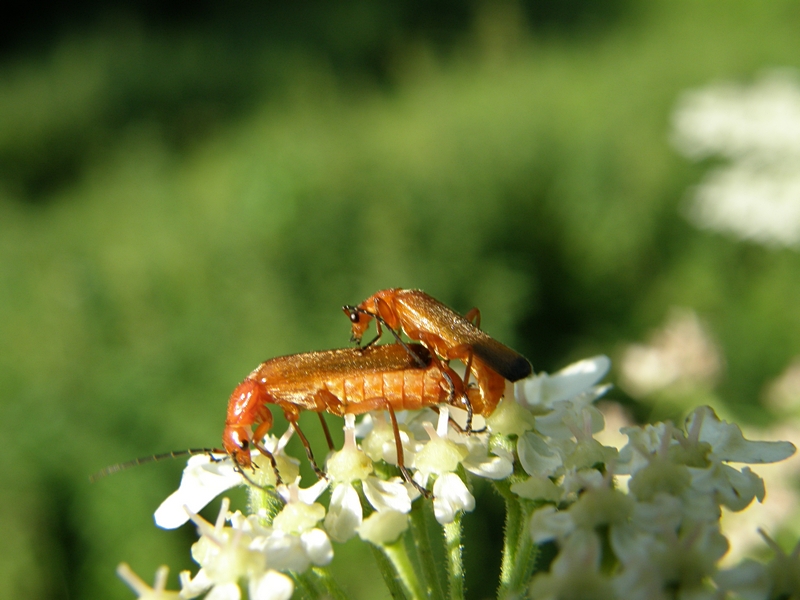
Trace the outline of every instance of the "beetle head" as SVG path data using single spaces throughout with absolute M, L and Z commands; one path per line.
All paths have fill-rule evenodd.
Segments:
M 374 317 L 366 311 L 356 306 L 350 305 L 346 305 L 341 308 L 351 322 L 351 339 L 352 341 L 360 344 L 364 334 L 369 325 L 369 324 Z

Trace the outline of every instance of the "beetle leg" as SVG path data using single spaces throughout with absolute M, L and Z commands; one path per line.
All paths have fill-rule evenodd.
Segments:
M 282 503 L 286 502 L 276 492 L 274 488 L 261 485 L 252 479 L 242 468 L 237 465 L 234 468 L 249 484 L 262 490 L 277 499 Z M 280 485 L 281 481 L 276 468 L 273 463 L 277 480 L 276 485 Z
M 330 431 L 326 422 L 323 416 L 322 412 L 317 412 L 323 429 L 327 444 L 328 444 L 329 450 L 333 451 L 335 447 L 332 438 Z
M 481 315 L 479 308 L 474 307 L 463 316 L 477 328 L 480 329 Z
M 398 464 L 401 473 L 404 480 L 413 486 L 426 498 L 432 498 L 432 493 L 414 480 L 404 463 L 404 453 L 398 425 L 395 413 L 390 403 L 386 401 L 385 405 L 389 413 L 392 425 L 393 432 L 395 440 Z
M 300 428 L 296 420 L 288 419 L 301 441 L 305 449 L 309 461 L 318 479 L 326 479 L 325 473 L 320 469 L 315 460 L 313 454 L 310 444 L 307 438 Z

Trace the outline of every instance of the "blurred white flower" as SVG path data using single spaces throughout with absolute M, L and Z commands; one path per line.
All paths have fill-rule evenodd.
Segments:
M 512 491 L 520 496 L 534 500 L 561 501 L 567 492 L 563 484 L 557 486 L 551 479 L 567 475 L 575 481 L 601 474 L 592 468 L 598 464 L 609 464 L 615 461 L 617 452 L 614 448 L 605 447 L 593 438 L 593 434 L 601 431 L 604 426 L 603 416 L 592 404 L 610 389 L 610 385 L 597 385 L 610 369 L 610 361 L 605 355 L 577 361 L 552 375 L 540 373 L 515 384 L 516 405 L 528 409 L 536 416 L 530 426 L 521 417 L 502 417 L 501 432 L 518 435 L 516 447 L 521 465 L 530 478 L 512 483 Z M 495 427 L 495 415 L 489 418 L 490 427 Z M 593 471 L 591 476 L 583 471 Z
M 167 566 L 162 566 L 157 570 L 153 587 L 148 586 L 126 563 L 120 563 L 117 569 L 118 576 L 136 593 L 139 600 L 177 600 L 181 597 L 179 592 L 166 590 L 166 583 L 169 570 Z
M 722 368 L 722 359 L 714 342 L 695 312 L 690 309 L 672 308 L 663 327 L 653 333 L 648 344 L 630 344 L 622 354 L 620 385 L 633 397 L 641 397 L 672 386 L 703 387 L 713 385 Z
M 746 556 L 752 556 L 762 547 L 763 541 L 757 529 L 780 530 L 787 536 L 797 538 L 800 534 L 800 524 L 790 517 L 800 502 L 800 496 L 795 483 L 800 475 L 800 459 L 794 456 L 792 459 L 758 466 L 758 475 L 763 478 L 767 494 L 763 504 L 753 504 L 745 511 L 736 512 L 724 511 L 722 519 L 722 529 L 731 542 L 731 550 L 723 559 L 723 566 L 730 566 L 741 560 Z M 768 430 L 747 432 L 749 436 L 755 436 L 776 440 L 788 440 L 800 446 L 800 426 L 795 422 L 786 422 Z
M 800 85 L 794 72 L 783 70 L 766 74 L 751 86 L 724 83 L 685 93 L 673 114 L 673 143 L 685 155 L 696 160 L 717 155 L 729 160 L 729 164 L 716 168 L 697 186 L 687 215 L 698 227 L 731 233 L 737 237 L 772 246 L 799 246 L 800 242 Z
M 792 412 L 800 409 L 800 356 L 796 356 L 782 373 L 774 380 L 767 385 L 764 395 L 766 403 L 772 408 L 776 409 L 782 412 Z
M 520 381 L 515 384 L 515 397 L 520 404 L 532 410 L 537 414 L 553 409 L 557 402 L 584 397 L 584 404 L 589 404 L 607 390 L 607 386 L 594 387 L 607 373 L 611 365 L 610 359 L 602 354 L 594 357 L 578 361 L 551 375 L 543 372 L 529 377 Z
M 706 580 L 716 572 L 716 562 L 724 555 L 728 548 L 727 542 L 714 523 L 698 523 L 675 531 L 665 532 L 661 535 L 651 535 L 632 527 L 611 529 L 610 536 L 611 545 L 622 566 L 615 578 L 614 586 L 619 598 L 635 600 L 668 600 L 672 598 L 687 598 L 712 600 L 719 597 L 708 587 Z
M 187 571 L 181 573 L 182 597 L 193 598 L 208 592 L 208 597 L 236 600 L 242 596 L 237 583 L 242 579 L 247 579 L 251 593 L 258 593 L 250 597 L 262 600 L 280 600 L 290 597 L 293 590 L 292 580 L 274 570 L 268 563 L 267 553 L 263 551 L 264 543 L 273 533 L 273 529 L 260 526 L 256 517 L 245 518 L 239 513 L 229 516 L 228 509 L 229 503 L 226 497 L 223 502 L 216 522 L 213 526 L 196 514 L 190 515 L 202 536 L 192 547 L 192 557 L 202 567 L 193 579 Z M 262 584 L 264 576 L 271 572 L 275 574 L 270 579 L 282 581 L 281 585 L 266 587 Z M 227 520 L 231 521 L 232 527 L 224 526 Z M 301 566 L 292 564 L 289 568 Z
M 792 552 L 787 555 L 778 544 L 767 535 L 763 530 L 759 530 L 760 535 L 774 553 L 773 559 L 765 564 L 751 560 L 747 560 L 731 569 L 720 572 L 713 578 L 722 591 L 733 591 L 737 596 L 747 600 L 760 600 L 766 598 L 795 598 L 800 597 L 800 543 L 796 544 Z
M 600 570 L 602 551 L 600 539 L 594 532 L 581 531 L 569 537 L 553 562 L 549 571 L 536 575 L 530 587 L 529 597 L 545 600 L 554 600 L 578 598 L 586 600 L 612 600 L 616 598 L 610 581 Z

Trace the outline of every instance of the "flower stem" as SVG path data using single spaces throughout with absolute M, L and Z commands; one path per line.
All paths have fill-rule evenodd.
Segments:
M 529 510 L 521 499 L 511 492 L 509 481 L 498 481 L 495 486 L 505 500 L 506 512 L 503 553 L 501 567 L 500 585 L 498 591 L 498 598 L 517 597 L 522 587 L 529 578 L 533 570 L 537 553 L 537 549 L 526 529 L 529 514 Z
M 463 557 L 462 532 L 462 513 L 458 512 L 455 516 L 454 521 L 444 525 L 445 549 L 446 550 L 448 573 L 448 590 L 450 600 L 464 600 L 464 580 Z
M 518 539 L 518 543 L 516 551 L 516 562 L 512 571 L 508 589 L 513 595 L 518 596 L 523 587 L 529 580 L 532 574 L 538 552 L 538 548 L 533 542 L 532 537 L 524 529 Z M 524 516 L 523 525 L 527 522 L 527 511 L 523 511 Z
M 509 590 L 510 583 L 513 578 L 513 573 L 516 560 L 516 553 L 520 532 L 520 525 L 522 509 L 518 501 L 510 491 L 510 485 L 503 481 L 498 481 L 495 486 L 504 499 L 506 511 L 503 551 L 501 566 L 500 586 L 498 592 L 498 598 L 504 597 Z
M 348 596 L 332 576 L 328 569 L 317 567 L 315 567 L 310 570 L 310 575 L 314 577 L 317 581 L 324 589 L 326 593 L 326 597 L 336 600 L 347 600 Z
M 434 558 L 424 511 L 429 510 L 430 502 L 417 502 L 412 508 L 410 515 L 410 526 L 415 546 L 416 556 L 420 565 L 427 592 L 426 598 L 444 600 L 444 592 L 442 586 L 442 578 L 436 568 L 436 562 Z
M 296 587 L 296 591 L 300 593 L 301 597 L 315 600 L 320 598 L 320 594 L 313 582 L 310 578 L 308 572 L 304 573 L 296 573 L 293 577 Z
M 371 545 L 378 567 L 393 598 L 402 598 L 420 600 L 426 597 L 418 576 L 408 555 L 405 545 L 401 537 L 396 543 L 379 546 Z

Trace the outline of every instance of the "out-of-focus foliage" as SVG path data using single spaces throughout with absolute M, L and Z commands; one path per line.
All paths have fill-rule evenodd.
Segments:
M 280 354 L 347 345 L 350 327 L 338 308 L 386 287 L 420 287 L 460 311 L 479 305 L 487 331 L 528 355 L 537 369 L 553 370 L 575 357 L 617 351 L 623 344 L 644 338 L 674 306 L 691 307 L 709 324 L 727 366 L 716 388 L 733 414 L 769 422 L 759 405 L 763 387 L 800 353 L 800 258 L 796 251 L 767 249 L 694 229 L 680 214 L 679 205 L 705 168 L 685 162 L 668 144 L 669 116 L 682 90 L 720 79 L 748 80 L 766 66 L 800 67 L 800 6 L 795 2 L 573 2 L 485 3 L 344 3 L 340 7 L 266 8 L 257 13 L 210 4 L 188 18 L 181 3 L 172 12 L 131 2 L 112 16 L 91 3 L 77 16 L 55 12 L 27 35 L 38 14 L 5 36 L 0 73 L 0 430 L 7 454 L 0 465 L 0 598 L 129 598 L 113 569 L 123 559 L 144 575 L 165 562 L 175 571 L 191 567 L 186 549 L 195 535 L 156 531 L 150 514 L 176 485 L 180 464 L 142 468 L 90 486 L 87 475 L 110 463 L 169 449 L 218 444 L 228 393 L 259 361 Z M 336 547 L 335 570 L 358 566 L 349 584 L 365 598 L 373 597 L 361 547 Z M 493 594 L 482 586 L 481 569 L 498 569 L 493 560 L 467 555 L 468 589 L 477 596 Z M 503 525 L 483 516 L 465 524 L 490 549 Z M 307 421 L 320 453 L 318 426 Z

